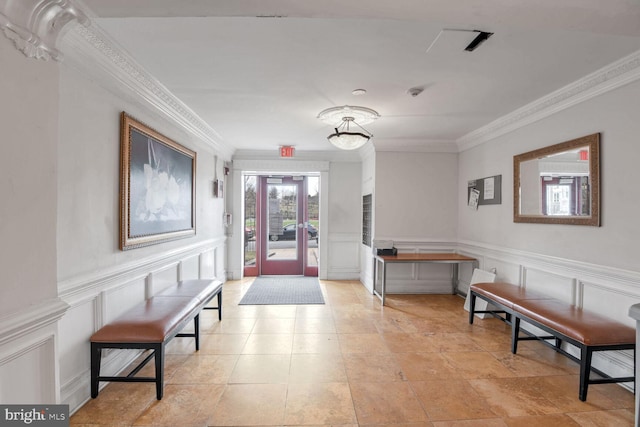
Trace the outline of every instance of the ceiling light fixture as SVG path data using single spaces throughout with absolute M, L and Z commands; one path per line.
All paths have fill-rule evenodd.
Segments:
M 370 123 L 381 116 L 375 111 L 366 107 L 348 106 L 332 107 L 324 110 L 318 114 L 318 118 L 324 122 L 334 126 L 335 132 L 327 137 L 330 143 L 339 148 L 345 150 L 353 150 L 361 147 L 368 142 L 373 135 L 361 126 L 364 124 Z M 360 128 L 361 131 L 351 131 L 351 123 Z
M 355 122 L 353 117 L 342 117 L 343 122 L 339 126 L 335 128 L 335 132 L 327 137 L 330 143 L 336 147 L 345 150 L 353 150 L 362 147 L 373 135 L 367 131 Z M 350 123 L 353 123 L 365 132 L 354 132 L 350 131 Z

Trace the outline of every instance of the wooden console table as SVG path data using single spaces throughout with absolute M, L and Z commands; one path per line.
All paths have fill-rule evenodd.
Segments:
M 374 260 L 373 289 L 373 293 L 380 297 L 383 306 L 385 304 L 386 282 L 386 265 L 390 263 L 444 263 L 452 265 L 452 294 L 457 293 L 459 263 L 472 262 L 476 268 L 478 263 L 477 259 L 455 253 L 402 253 L 394 256 L 382 255 L 376 255 Z M 381 276 L 380 291 L 377 290 L 378 278 L 378 273 Z M 381 263 L 381 272 L 377 265 Z

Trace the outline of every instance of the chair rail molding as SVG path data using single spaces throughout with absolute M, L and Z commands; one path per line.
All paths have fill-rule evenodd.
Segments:
M 88 25 L 89 19 L 84 13 L 68 0 L 0 0 L 0 26 L 6 37 L 13 41 L 16 48 L 29 58 L 48 60 L 52 59 L 58 61 L 62 60 L 63 54 L 55 47 L 63 29 L 74 20 L 83 25 Z

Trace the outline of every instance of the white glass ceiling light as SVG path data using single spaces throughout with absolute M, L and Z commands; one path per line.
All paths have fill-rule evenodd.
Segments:
M 373 135 L 360 125 L 370 123 L 379 117 L 377 112 L 369 108 L 353 106 L 342 106 L 329 108 L 319 113 L 317 117 L 324 122 L 334 126 L 335 132 L 327 137 L 329 141 L 338 148 L 346 150 L 351 150 L 359 148 L 365 144 Z M 352 124 L 356 126 L 363 132 L 350 130 Z

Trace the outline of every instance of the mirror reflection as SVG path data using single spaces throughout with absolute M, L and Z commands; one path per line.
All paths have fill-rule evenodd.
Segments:
M 599 134 L 596 134 L 515 156 L 514 157 L 514 221 L 569 224 L 599 225 Z

